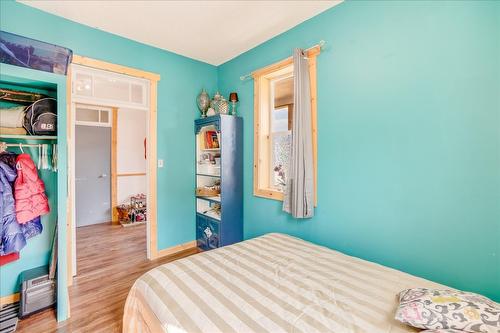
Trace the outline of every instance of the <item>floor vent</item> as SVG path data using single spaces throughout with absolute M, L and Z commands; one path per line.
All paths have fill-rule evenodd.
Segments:
M 0 333 L 11 333 L 16 331 L 17 326 L 18 322 L 19 302 L 14 303 L 3 306 L 0 310 Z

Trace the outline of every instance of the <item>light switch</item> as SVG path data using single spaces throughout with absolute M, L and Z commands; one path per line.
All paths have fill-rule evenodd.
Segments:
M 158 159 L 158 168 L 163 168 L 164 164 L 164 160 L 162 159 Z

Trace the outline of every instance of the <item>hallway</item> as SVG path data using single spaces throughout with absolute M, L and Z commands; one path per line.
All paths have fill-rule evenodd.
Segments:
M 17 332 L 43 333 L 48 332 L 121 332 L 121 326 L 124 304 L 129 290 L 136 279 L 150 269 L 159 265 L 195 253 L 190 250 L 175 256 L 162 258 L 154 261 L 148 261 L 146 257 L 146 225 L 125 228 L 119 225 L 101 224 L 77 228 L 77 256 L 78 275 L 74 280 L 73 286 L 69 288 L 71 309 L 71 318 L 58 326 L 55 319 L 55 311 L 47 310 L 32 316 L 20 322 Z

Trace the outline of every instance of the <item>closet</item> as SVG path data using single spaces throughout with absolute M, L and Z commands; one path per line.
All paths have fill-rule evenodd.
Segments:
M 51 257 L 54 234 L 57 229 L 57 300 L 57 320 L 63 320 L 67 318 L 68 296 L 67 290 L 66 253 L 66 203 L 67 195 L 66 124 L 66 76 L 25 68 L 18 67 L 1 63 L 0 68 L 0 88 L 40 94 L 57 99 L 57 131 L 52 136 L 40 136 L 24 134 L 0 133 L 0 140 L 2 148 L 16 154 L 27 153 L 37 168 L 38 175 L 45 185 L 45 191 L 50 209 L 48 214 L 42 215 L 41 220 L 43 230 L 41 234 L 29 239 L 23 249 L 19 252 L 20 258 L 0 267 L 0 297 L 5 298 L 16 299 L 19 291 L 19 274 L 23 271 L 44 265 L 48 265 Z M 10 102 L 0 99 L 3 107 L 15 106 Z

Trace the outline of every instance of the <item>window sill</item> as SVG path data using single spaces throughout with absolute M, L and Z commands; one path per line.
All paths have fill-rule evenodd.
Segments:
M 274 190 L 268 189 L 254 189 L 254 196 L 264 198 L 270 199 L 278 201 L 283 201 L 284 199 L 284 194 L 285 193 Z M 315 194 L 314 207 L 317 207 L 317 198 Z
M 283 201 L 284 197 L 284 193 L 279 191 L 268 189 L 254 189 L 254 196 L 270 199 L 281 201 Z

